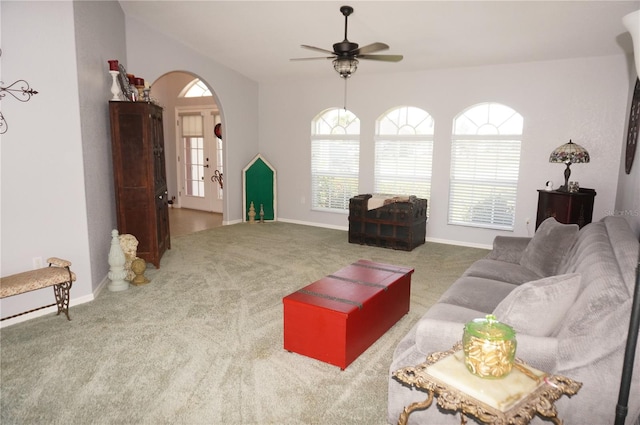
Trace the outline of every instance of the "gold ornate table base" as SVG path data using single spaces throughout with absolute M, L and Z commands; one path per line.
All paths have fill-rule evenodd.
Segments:
M 430 407 L 436 395 L 438 407 L 455 412 L 460 412 L 461 424 L 466 424 L 466 415 L 474 417 L 484 423 L 498 425 L 507 424 L 522 425 L 527 424 L 537 415 L 558 425 L 562 425 L 562 420 L 558 417 L 554 402 L 564 395 L 571 396 L 578 392 L 583 384 L 562 376 L 546 374 L 529 366 L 517 358 L 514 368 L 510 374 L 500 379 L 487 379 L 478 377 L 467 371 L 463 361 L 462 344 L 458 342 L 451 350 L 430 354 L 424 363 L 411 367 L 405 367 L 394 372 L 392 376 L 401 384 L 427 392 L 427 398 L 406 407 L 399 417 L 398 425 L 406 425 L 412 412 Z

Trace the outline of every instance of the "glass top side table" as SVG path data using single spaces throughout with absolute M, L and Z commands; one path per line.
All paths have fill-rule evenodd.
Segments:
M 513 369 L 507 376 L 499 379 L 488 379 L 477 377 L 466 369 L 461 343 L 457 343 L 450 351 L 431 353 L 425 362 L 416 366 L 402 368 L 391 374 L 395 379 L 404 385 L 426 391 L 428 396 L 424 401 L 414 403 L 406 407 L 399 417 L 398 425 L 406 425 L 410 414 L 416 410 L 423 410 L 429 407 L 436 395 L 438 407 L 460 413 L 462 424 L 466 424 L 466 415 L 473 416 L 483 423 L 528 424 L 536 414 L 558 425 L 562 425 L 562 420 L 558 418 L 554 402 L 564 395 L 571 396 L 578 392 L 583 384 L 562 376 L 548 374 L 526 365 L 522 360 L 516 359 Z

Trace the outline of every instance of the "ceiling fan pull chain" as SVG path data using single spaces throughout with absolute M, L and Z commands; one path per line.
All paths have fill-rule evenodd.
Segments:
M 347 78 L 343 78 L 344 80 L 344 110 L 347 111 Z

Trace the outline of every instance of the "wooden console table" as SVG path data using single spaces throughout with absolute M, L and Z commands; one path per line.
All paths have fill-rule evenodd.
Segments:
M 592 189 L 581 188 L 578 192 L 548 191 L 542 190 L 538 190 L 539 196 L 536 223 L 536 230 L 545 219 L 553 216 L 558 222 L 566 224 L 578 224 L 580 228 L 587 224 L 591 223 L 596 192 Z
M 398 425 L 406 425 L 410 414 L 416 410 L 423 410 L 429 407 L 436 395 L 438 407 L 460 413 L 462 424 L 466 424 L 466 415 L 473 416 L 483 423 L 511 423 L 528 424 L 536 414 L 558 425 L 562 425 L 562 420 L 558 418 L 554 402 L 563 395 L 573 396 L 578 392 L 582 384 L 562 376 L 551 375 L 533 368 L 517 358 L 513 369 L 507 376 L 499 379 L 487 379 L 478 377 L 470 373 L 464 364 L 462 344 L 458 342 L 450 351 L 432 353 L 423 364 L 396 370 L 392 376 L 401 383 L 427 392 L 426 400 L 414 403 L 406 407 L 399 417 Z

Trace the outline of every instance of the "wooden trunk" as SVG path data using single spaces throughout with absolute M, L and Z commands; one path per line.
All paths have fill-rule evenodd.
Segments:
M 383 206 L 369 210 L 368 203 L 372 195 L 367 194 L 356 196 L 350 199 L 349 220 L 349 242 L 410 251 L 416 247 L 425 243 L 427 212 L 427 200 L 413 197 L 408 202 L 393 202 Z
M 295 352 L 345 369 L 352 362 L 409 311 L 411 276 L 414 269 L 362 260 L 358 261 L 283 298 L 284 310 L 284 349 Z

